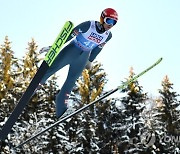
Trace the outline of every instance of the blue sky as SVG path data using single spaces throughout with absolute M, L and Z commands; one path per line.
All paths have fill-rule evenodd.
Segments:
M 1 1 L 0 10 L 0 17 L 1 21 L 0 26 L 0 44 L 3 44 L 5 36 L 8 36 L 10 41 L 12 42 L 12 49 L 18 57 L 24 56 L 29 42 L 34 38 L 38 45 L 38 49 L 51 45 L 59 32 L 65 21 L 70 20 L 76 25 L 87 20 L 99 20 L 100 13 L 104 8 L 111 7 L 117 10 L 119 16 L 119 20 L 116 26 L 112 28 L 113 37 L 98 56 L 97 60 L 101 62 L 108 75 L 107 77 L 109 80 L 107 86 L 108 90 L 114 88 L 120 84 L 129 74 L 129 70 L 131 66 L 134 68 L 134 72 L 137 74 L 150 65 L 155 62 L 158 58 L 163 57 L 162 63 L 139 79 L 139 83 L 143 86 L 144 92 L 148 92 L 156 95 L 157 90 L 161 88 L 161 82 L 166 74 L 169 76 L 170 80 L 174 85 L 174 91 L 180 93 L 180 75 L 179 71 L 180 63 L 179 59 L 180 45 L 180 0 L 98 0 L 100 1 L 94 0 L 89 1 L 79 0 L 74 1 L 70 0 L 63 1 L 57 0 L 31 0 L 27 1 L 23 0 L 8 0 L 4 1 Z M 62 83 L 65 78 L 61 70 Z

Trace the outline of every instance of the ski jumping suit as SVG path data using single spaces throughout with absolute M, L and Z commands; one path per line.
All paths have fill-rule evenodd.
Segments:
M 67 77 L 67 78 L 60 91 L 57 95 L 56 98 L 56 115 L 58 119 L 67 109 L 67 105 L 65 101 L 69 98 L 68 97 L 71 92 L 74 85 L 78 77 L 80 76 L 88 61 L 92 62 L 102 49 L 105 43 L 111 39 L 112 35 L 110 31 L 105 31 L 102 27 L 98 21 L 87 21 L 80 24 L 73 29 L 72 33 L 69 37 L 67 41 L 71 40 L 75 35 L 76 37 L 65 47 L 64 47 L 55 60 L 51 66 L 47 71 L 42 80 L 41 79 L 41 84 L 44 84 L 47 79 L 56 72 L 65 66 L 69 64 L 69 71 Z

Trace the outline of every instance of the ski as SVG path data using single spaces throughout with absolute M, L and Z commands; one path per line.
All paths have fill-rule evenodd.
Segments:
M 157 59 L 159 60 L 157 61 L 152 65 L 134 77 L 129 80 L 125 82 L 120 86 L 119 86 L 116 88 L 111 90 L 105 94 L 100 97 L 96 100 L 88 104 L 72 113 L 62 118 L 61 119 L 50 126 L 41 131 L 28 139 L 23 142 L 14 148 L 18 148 L 21 147 L 25 144 L 26 144 L 32 140 L 39 136 L 50 129 L 56 126 L 60 123 L 70 118 L 86 109 L 96 103 L 102 100 L 108 96 L 119 90 L 123 90 L 125 88 L 131 83 L 135 81 L 141 76 L 153 68 L 157 65 L 162 61 L 162 58 L 159 58 L 161 59 Z
M 18 103 L 13 111 L 4 125 L 1 131 L 0 132 L 0 140 L 5 140 L 5 139 L 10 132 L 13 126 L 17 120 L 19 116 L 22 112 L 25 107 L 28 103 L 34 92 L 37 87 L 42 79 L 44 75 L 48 69 L 52 64 L 55 59 L 60 52 L 60 50 L 66 41 L 69 35 L 70 35 L 73 28 L 73 23 L 69 21 L 67 21 L 64 25 L 62 29 L 56 39 L 52 46 L 46 55 L 44 60 L 38 70 L 28 87 L 20 99 Z

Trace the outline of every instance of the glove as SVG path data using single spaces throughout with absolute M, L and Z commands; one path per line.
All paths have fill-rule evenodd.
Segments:
M 92 67 L 92 61 L 91 63 L 88 59 L 86 66 L 84 67 L 87 69 L 91 69 Z
M 40 48 L 42 49 L 38 52 L 41 54 L 45 52 L 48 52 L 50 50 L 51 46 L 49 46 L 47 47 Z

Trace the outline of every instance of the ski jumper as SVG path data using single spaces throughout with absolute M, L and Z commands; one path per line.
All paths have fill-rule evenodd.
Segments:
M 92 62 L 100 52 L 102 49 L 105 43 L 109 41 L 111 39 L 112 35 L 110 31 L 102 31 L 100 28 L 101 24 L 97 21 L 87 21 L 80 24 L 74 28 L 71 35 L 69 36 L 68 41 L 72 39 L 75 35 L 76 37 L 65 47 L 64 47 L 55 60 L 51 66 L 47 71 L 42 80 L 41 79 L 41 84 L 44 84 L 47 79 L 52 75 L 65 66 L 69 64 L 69 69 L 67 77 L 59 93 L 57 94 L 55 102 L 56 102 L 56 115 L 58 119 L 67 109 L 67 105 L 65 100 L 67 100 L 71 92 L 76 81 L 81 74 L 86 65 L 88 60 Z

